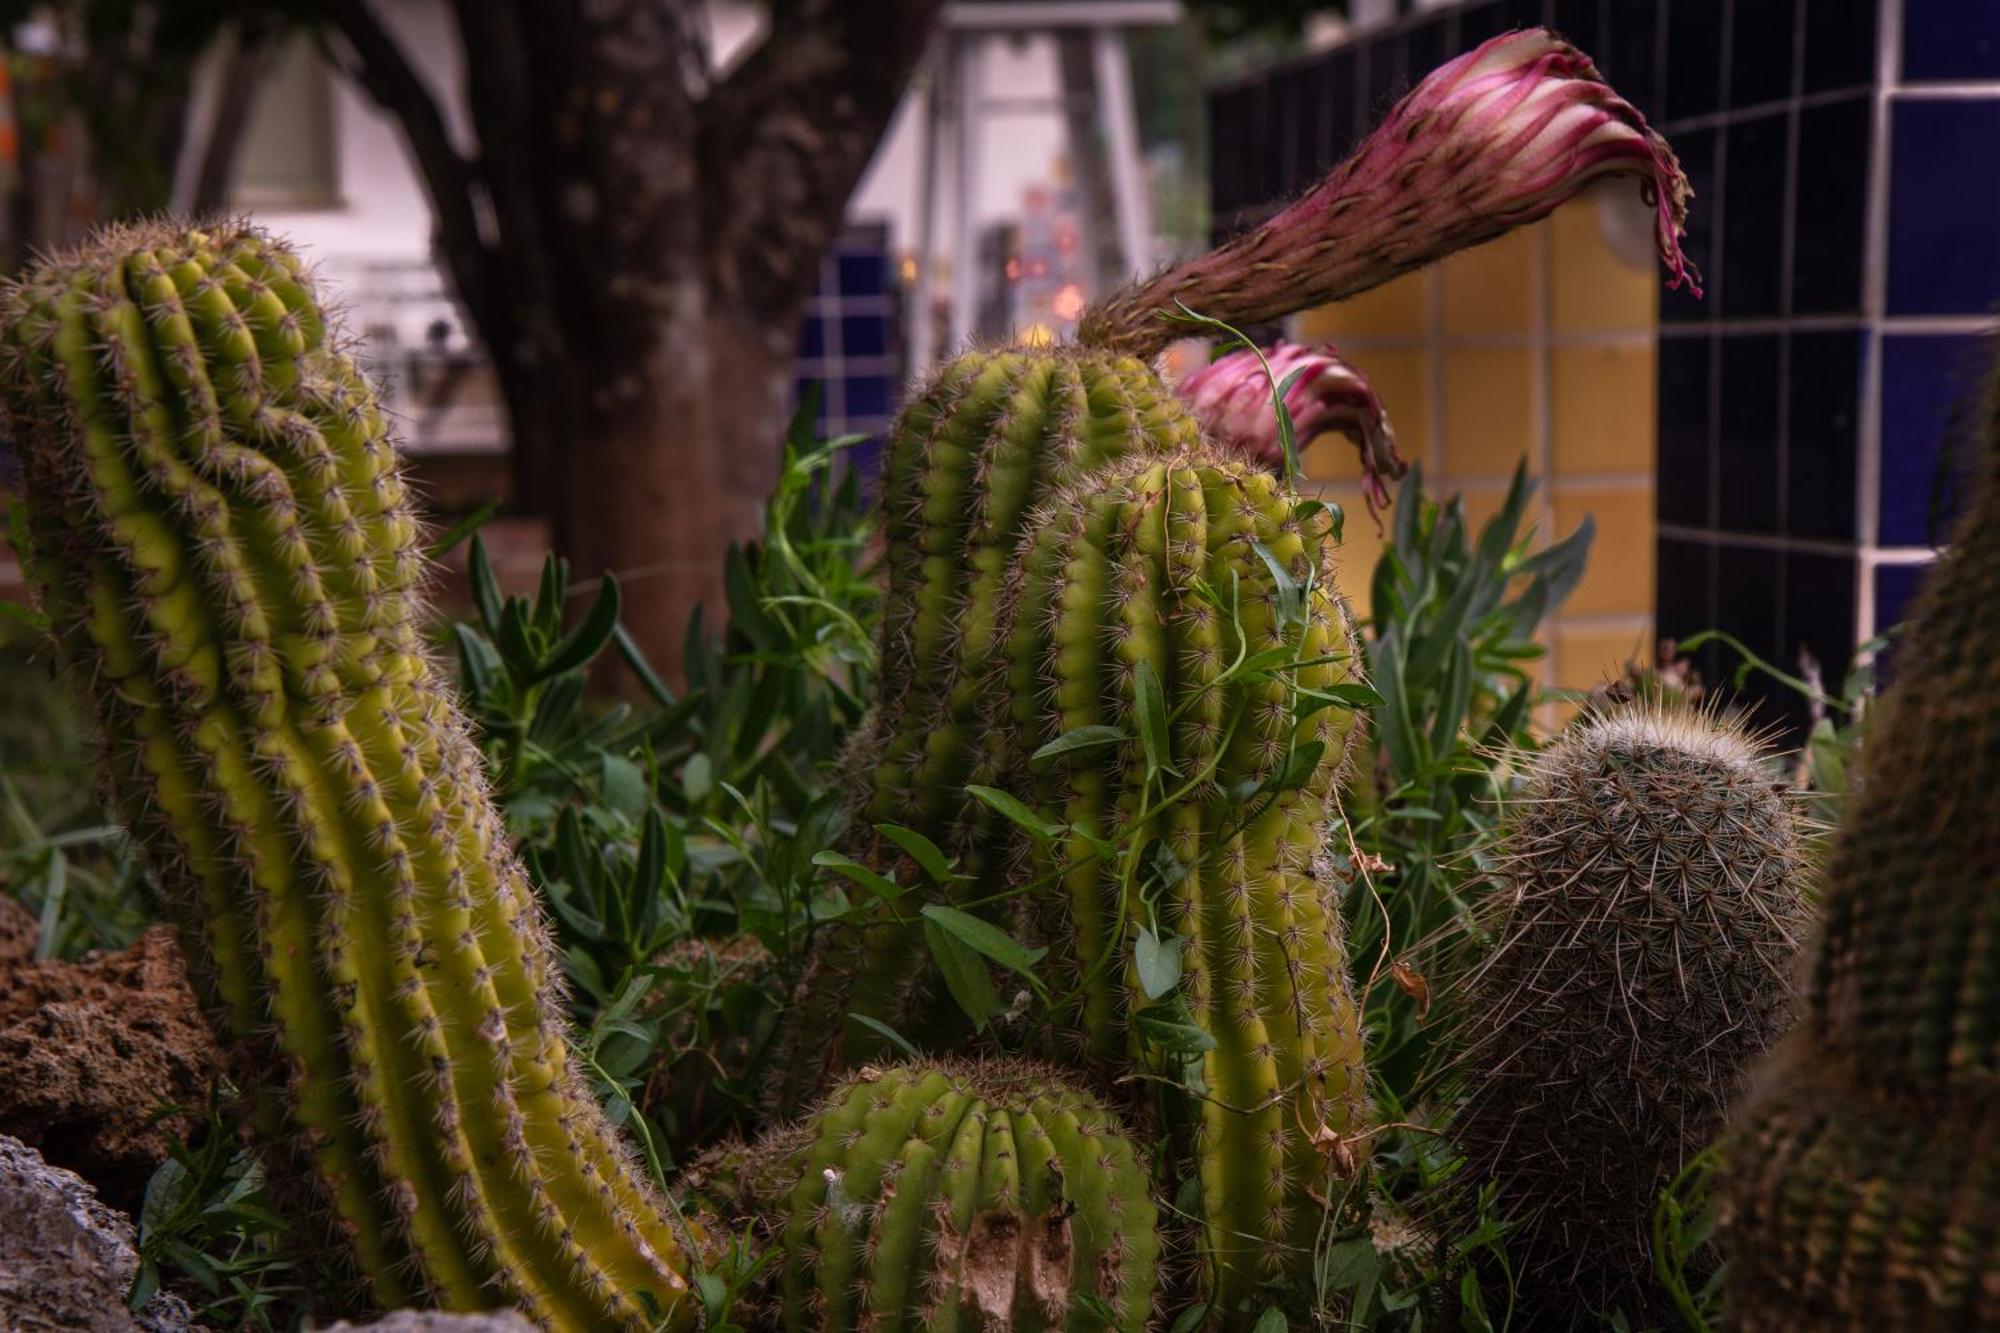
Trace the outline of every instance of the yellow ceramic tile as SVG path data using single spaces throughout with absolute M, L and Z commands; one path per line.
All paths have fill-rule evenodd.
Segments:
M 1417 460 L 1425 458 L 1429 440 L 1427 414 L 1429 399 L 1425 375 L 1426 353 L 1413 351 L 1374 351 L 1356 354 L 1352 361 L 1367 378 L 1383 404 L 1403 458 Z M 1327 434 L 1306 445 L 1301 462 L 1306 475 L 1320 482 L 1351 482 L 1359 477 L 1358 455 L 1351 441 L 1342 435 Z
M 1559 332 L 1650 329 L 1656 318 L 1660 280 L 1655 266 L 1638 268 L 1620 259 L 1606 243 L 1599 225 L 1596 200 L 1589 193 L 1559 209 L 1548 222 L 1550 233 L 1551 326 Z
M 1532 358 L 1527 348 L 1448 348 L 1444 353 L 1444 471 L 1453 475 L 1510 475 L 1519 460 L 1528 455 L 1532 438 L 1533 417 Z
M 1562 687 L 1586 692 L 1623 674 L 1627 662 L 1650 660 L 1651 630 L 1617 630 L 1558 627 L 1555 638 L 1555 678 Z
M 1506 493 L 1505 488 L 1478 487 L 1466 489 L 1447 486 L 1447 496 L 1455 489 L 1462 499 L 1469 531 L 1475 539 L 1493 515 L 1497 513 L 1505 501 Z
M 1444 329 L 1446 334 L 1524 332 L 1530 327 L 1534 248 L 1540 244 L 1540 228 L 1525 228 L 1451 257 L 1442 264 Z
M 1556 472 L 1623 472 L 1650 473 L 1654 465 L 1656 418 L 1655 348 L 1649 344 L 1636 346 L 1558 347 L 1552 350 L 1552 390 L 1553 461 Z
M 1425 331 L 1427 315 L 1425 274 L 1419 270 L 1343 302 L 1302 312 L 1296 319 L 1295 334 L 1302 340 L 1339 340 L 1355 337 L 1419 336 Z
M 1654 601 L 1655 540 L 1654 497 L 1651 486 L 1626 489 L 1557 489 L 1553 504 L 1557 530 L 1566 535 L 1587 515 L 1595 519 L 1596 533 L 1581 581 L 1560 610 L 1565 615 L 1619 614 L 1649 615 Z

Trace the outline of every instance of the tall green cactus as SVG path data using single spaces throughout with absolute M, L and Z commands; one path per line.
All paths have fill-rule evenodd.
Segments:
M 380 1303 L 479 1308 L 511 1297 L 553 1330 L 653 1326 L 661 1310 L 688 1324 L 689 1233 L 632 1162 L 573 1066 L 558 1002 L 560 980 L 536 905 L 484 786 L 477 751 L 419 639 L 419 536 L 376 397 L 335 336 L 299 258 L 254 228 L 119 227 L 34 269 L 5 293 L 0 397 L 24 462 L 35 575 L 68 668 L 97 714 L 110 788 L 183 925 L 216 1026 L 260 1078 L 265 1123 L 320 1182 L 325 1205 Z
M 2000 812 L 2000 370 L 1996 372 L 1981 419 L 1976 495 L 1927 581 L 1896 650 L 1895 681 L 1871 714 L 1860 770 L 1829 860 L 1822 925 L 1799 1026 L 1768 1062 L 1739 1116 L 1728 1154 L 1730 1205 L 1725 1227 L 1726 1312 L 1735 1330 L 1956 1330 L 2000 1328 Z
M 1459 1025 L 1455 1073 L 1466 1092 L 1448 1128 L 1467 1165 L 1447 1188 L 1461 1202 L 1491 1183 L 1498 1209 L 1518 1225 L 1506 1242 L 1519 1308 L 1535 1328 L 1601 1328 L 1618 1308 L 1632 1320 L 1673 1317 L 1653 1279 L 1650 1222 L 1659 1193 L 1715 1136 L 1743 1073 L 1784 1028 L 1797 941 L 1803 932 L 1805 864 L 1796 800 L 1776 788 L 1762 751 L 1740 728 L 1685 706 L 1638 703 L 1588 714 L 1532 759 L 1489 858 L 1497 881 L 1487 947 L 1453 984 Z
M 835 1090 L 815 1118 L 767 1149 L 778 1158 L 755 1166 L 760 1179 L 775 1183 L 773 1228 L 781 1251 L 775 1323 L 787 1331 L 889 1328 L 1144 1333 L 1153 1312 L 1160 1241 L 1145 1166 L 1115 1116 L 1047 1069 L 1011 1060 L 976 1064 L 913 1065 L 860 1073 Z
M 1259 1280 L 1305 1271 L 1328 1204 L 1344 1192 L 1334 1137 L 1355 1133 L 1366 1114 L 1359 1013 L 1349 977 L 1336 892 L 1314 873 L 1356 727 L 1338 691 L 1359 676 L 1351 621 L 1333 583 L 1326 515 L 1307 513 L 1276 479 L 1250 465 L 1199 453 L 1112 466 L 1057 499 L 1027 538 L 1012 592 L 1006 655 L 995 671 L 993 733 L 1036 810 L 1073 831 L 1054 841 L 1028 840 L 1033 911 L 1060 997 L 1052 1028 L 1060 1053 L 1089 1065 L 1125 1061 L 1171 1076 L 1181 1056 L 1157 976 L 1139 966 L 1140 929 L 1180 952 L 1183 1011 L 1215 1044 L 1198 1059 L 1203 1096 L 1191 1124 L 1212 1300 L 1232 1316 L 1256 1315 Z M 1124 739 L 1037 764 L 1030 757 L 1053 740 L 1091 726 L 1115 728 Z M 1091 839 L 1117 838 L 1124 852 L 1108 859 Z

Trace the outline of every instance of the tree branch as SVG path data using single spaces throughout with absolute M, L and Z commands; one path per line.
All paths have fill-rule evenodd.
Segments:
M 499 360 L 511 342 L 511 316 L 488 282 L 495 255 L 482 234 L 476 197 L 481 187 L 478 168 L 453 146 L 446 120 L 433 94 L 397 42 L 368 7 L 367 0 L 325 0 L 320 8 L 345 48 L 329 47 L 329 55 L 376 103 L 397 117 L 432 208 L 439 246 L 453 283 L 488 350 Z
M 773 6 L 769 35 L 702 103 L 699 130 L 709 268 L 716 296 L 774 327 L 787 326 L 777 313 L 795 308 L 810 292 L 819 259 L 841 230 L 847 201 L 900 103 L 904 89 L 926 48 L 943 0 L 779 0 Z

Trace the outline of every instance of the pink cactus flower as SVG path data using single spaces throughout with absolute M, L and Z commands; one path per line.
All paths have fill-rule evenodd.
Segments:
M 1298 371 L 1283 397 L 1300 448 L 1321 434 L 1335 431 L 1351 439 L 1360 453 L 1363 493 L 1372 516 L 1391 502 L 1386 482 L 1406 475 L 1409 466 L 1397 451 L 1393 432 L 1381 402 L 1365 377 L 1328 345 L 1313 347 L 1281 341 L 1263 351 L 1263 360 L 1247 346 L 1225 355 L 1182 380 L 1177 390 L 1210 438 L 1224 448 L 1274 469 L 1283 466 L 1283 455 L 1272 391 Z
M 1602 176 L 1634 175 L 1657 216 L 1655 241 L 1671 286 L 1699 292 L 1698 275 L 1679 249 L 1691 188 L 1668 144 L 1599 75 L 1588 58 L 1544 28 L 1506 33 L 1437 69 L 1401 100 L 1353 153 L 1317 186 L 1269 220 L 1216 250 L 1115 295 L 1085 314 L 1079 334 L 1085 342 L 1150 356 L 1177 335 L 1168 318 L 1182 307 L 1241 327 L 1347 297 L 1543 217 Z

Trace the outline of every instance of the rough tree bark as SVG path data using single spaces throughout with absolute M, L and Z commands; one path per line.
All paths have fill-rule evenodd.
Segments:
M 762 499 L 775 478 L 796 327 L 822 256 L 843 225 L 844 208 L 922 53 L 942 0 L 772 0 L 768 35 L 727 72 L 710 63 L 698 0 L 452 0 L 467 71 L 464 96 L 477 146 L 455 144 L 436 96 L 368 0 L 322 0 L 332 54 L 399 121 L 432 205 L 441 260 L 502 381 L 512 430 L 516 500 L 549 516 L 556 544 L 583 577 L 614 569 L 627 587 L 626 625 L 657 664 L 676 669 L 684 621 L 698 603 L 721 613 L 721 556 L 728 543 L 756 535 Z

